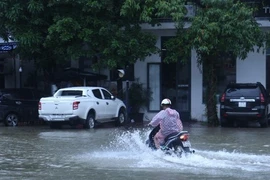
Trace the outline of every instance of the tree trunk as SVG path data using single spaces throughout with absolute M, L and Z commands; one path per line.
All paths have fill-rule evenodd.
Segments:
M 206 107 L 208 123 L 209 126 L 218 126 L 219 124 L 219 120 L 217 114 L 217 108 L 216 106 L 217 102 L 216 98 L 217 84 L 217 79 L 216 66 L 215 66 L 217 59 L 215 56 L 208 56 L 203 60 L 205 60 L 204 63 L 206 69 L 205 73 L 206 77 Z

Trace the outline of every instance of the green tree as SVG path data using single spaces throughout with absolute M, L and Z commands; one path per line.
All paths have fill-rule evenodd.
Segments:
M 160 25 L 159 18 L 172 18 L 172 20 L 178 23 L 179 21 L 182 25 L 182 22 L 187 12 L 185 6 L 184 7 L 186 0 L 147 0 L 143 1 L 135 0 L 125 0 L 121 9 L 121 14 L 125 16 L 129 16 L 132 20 L 136 20 L 137 23 L 149 23 L 153 25 Z
M 203 66 L 206 70 L 205 78 L 206 82 L 206 107 L 208 123 L 211 126 L 215 126 L 219 125 L 216 106 L 217 74 L 217 66 L 220 61 L 222 61 L 222 54 L 229 54 L 240 59 L 244 60 L 249 52 L 259 50 L 260 48 L 264 48 L 264 43 L 266 40 L 266 35 L 254 18 L 254 9 L 250 6 L 248 6 L 238 0 L 202 0 L 196 3 L 199 7 L 194 18 L 190 19 L 191 24 L 190 27 L 186 30 L 179 26 L 176 37 L 167 43 L 168 54 L 167 61 L 173 61 L 180 56 L 185 57 L 190 56 L 190 51 L 192 48 L 196 50 L 198 64 Z
M 17 0 L 2 0 L 0 3 L 0 36 L 6 40 L 11 36 L 14 39 L 19 42 L 19 46 L 16 50 L 22 58 L 27 59 L 31 58 L 36 60 L 40 67 L 46 68 L 56 67 L 64 61 L 81 57 L 95 58 L 97 61 L 94 68 L 111 68 L 121 66 L 141 60 L 152 53 L 158 52 L 155 46 L 156 37 L 150 33 L 142 32 L 139 24 L 139 20 L 133 17 L 122 15 L 120 13 L 124 0 L 104 0 L 100 1 L 94 0 L 52 0 L 48 1 L 42 0 L 27 0 L 23 1 Z

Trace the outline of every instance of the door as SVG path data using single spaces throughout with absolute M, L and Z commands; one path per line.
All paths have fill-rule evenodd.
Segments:
M 191 89 L 190 84 L 190 68 L 189 64 L 184 65 L 179 62 L 178 64 L 177 62 L 176 79 L 176 109 L 180 112 L 181 120 L 185 121 L 190 120 L 190 98 L 191 100 L 190 93 Z
M 21 102 L 16 100 L 18 99 L 17 95 L 16 90 L 12 89 L 6 90 L 8 89 L 2 89 L 0 95 L 0 107 L 1 113 L 0 111 L 1 117 L 1 119 L 4 120 L 5 116 L 9 114 L 10 112 L 14 112 L 20 116 L 23 114 L 21 106 Z
M 190 111 L 191 107 L 190 102 L 191 98 L 190 95 L 191 89 L 190 84 L 191 74 L 191 70 L 190 61 L 186 64 L 182 64 L 180 61 L 180 57 L 177 62 L 178 63 L 167 63 L 163 61 L 166 57 L 166 52 L 167 54 L 165 43 L 172 37 L 161 37 L 161 41 L 162 55 L 161 59 L 162 61 L 162 68 L 161 85 L 162 99 L 165 98 L 169 98 L 172 102 L 172 107 L 176 109 L 180 114 L 181 118 L 182 121 L 186 121 L 190 120 Z
M 190 120 L 190 70 L 190 66 L 188 65 L 183 65 L 179 62 L 180 63 L 172 63 L 168 64 L 164 63 L 162 65 L 162 99 L 165 98 L 169 98 L 172 102 L 172 108 L 176 109 L 180 114 L 181 118 L 182 121 L 186 121 Z
M 6 90 L 3 94 L 3 97 L 0 103 L 6 106 L 6 113 L 9 112 L 14 112 L 18 114 L 20 118 L 21 119 L 25 121 L 37 120 L 38 116 L 38 111 L 37 113 L 38 107 L 38 101 L 33 99 L 33 95 L 31 90 L 21 89 L 14 89 L 10 90 Z
M 112 94 L 107 91 L 108 90 L 102 89 L 101 88 L 102 92 L 102 93 L 104 97 L 105 106 L 103 107 L 106 107 L 106 118 L 109 118 L 107 119 L 114 117 L 115 111 L 116 113 L 117 105 L 116 106 L 115 102 L 112 98 Z
M 107 110 L 103 107 L 105 107 L 105 103 L 103 99 L 102 94 L 99 88 L 95 89 L 93 89 L 92 92 L 96 99 L 95 99 L 93 103 L 95 103 L 94 108 L 95 106 L 96 115 L 96 119 L 99 120 L 105 119 L 107 115 L 105 114 L 107 114 Z

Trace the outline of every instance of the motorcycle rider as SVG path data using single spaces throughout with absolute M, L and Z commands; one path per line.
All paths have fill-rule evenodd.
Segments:
M 178 112 L 175 110 L 171 108 L 171 103 L 170 99 L 166 98 L 167 99 L 163 99 L 161 103 L 162 110 L 157 114 L 156 114 L 148 125 L 155 127 L 159 125 L 160 125 L 160 129 L 154 136 L 154 142 L 157 149 L 159 149 L 161 144 L 165 143 L 164 141 L 167 136 L 172 133 L 177 133 L 183 130 L 182 120 L 181 122 L 180 117 L 180 116 Z

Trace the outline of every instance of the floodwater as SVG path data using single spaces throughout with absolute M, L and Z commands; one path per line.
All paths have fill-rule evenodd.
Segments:
M 251 179 L 262 180 L 269 179 L 270 173 L 270 128 L 263 129 L 258 127 L 244 128 L 210 128 L 198 123 L 185 125 L 185 130 L 189 130 L 192 147 L 196 152 L 190 156 L 181 158 L 166 155 L 159 151 L 152 151 L 145 145 L 145 141 L 151 128 L 137 126 L 128 128 L 102 127 L 90 130 L 65 128 L 61 129 L 51 129 L 47 126 L 30 126 L 8 127 L 0 126 L 0 135 L 1 139 L 0 144 L 0 180 L 40 180 L 62 180 L 60 179 L 71 180 L 89 179 L 98 180 L 139 180 L 143 179 L 148 180 L 175 180 L 188 179 L 193 180 L 198 179 L 203 180 L 220 179 L 224 180 Z

